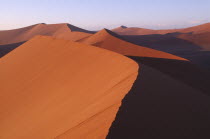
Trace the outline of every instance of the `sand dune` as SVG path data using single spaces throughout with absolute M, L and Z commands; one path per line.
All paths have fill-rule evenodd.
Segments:
M 185 33 L 189 33 L 189 32 L 193 34 L 198 34 L 206 32 L 210 32 L 210 23 L 204 23 L 206 24 L 198 25 L 196 26 L 183 29 L 179 29 L 181 30 L 178 32 Z
M 133 43 L 137 45 L 141 45 L 145 47 L 169 53 L 178 56 L 185 58 L 189 60 L 202 68 L 210 69 L 210 65 L 207 63 L 210 63 L 210 43 L 208 37 L 209 39 L 209 33 L 207 32 L 208 33 L 194 34 L 179 34 L 175 35 L 171 34 L 161 35 L 155 34 L 157 35 L 135 35 L 137 36 L 130 35 L 122 36 L 128 41 Z
M 105 138 L 108 133 L 109 128 L 121 103 L 122 98 L 128 93 L 138 73 L 138 65 L 132 60 L 116 53 L 91 46 L 86 45 L 65 40 L 56 39 L 51 37 L 42 36 L 38 36 L 25 43 L 5 56 L 0 61 L 0 91 L 0 139 L 48 139 L 56 138 L 60 139 L 67 138 L 81 139 L 82 138 Z
M 0 45 L 0 58 L 7 54 L 19 46 L 25 42 L 20 42 L 18 43 L 10 44 Z
M 38 24 L 27 27 L 22 28 L 18 29 L 10 30 L 0 31 L 0 57 L 4 56 L 5 55 L 11 51 L 19 46 L 21 46 L 17 44 L 21 44 L 26 41 L 27 41 L 36 35 L 40 35 L 51 36 L 58 38 L 63 39 L 74 41 L 81 40 L 79 39 L 85 38 L 91 35 L 95 32 L 85 30 L 80 28 L 66 23 L 58 24 L 45 24 L 41 23 L 43 24 Z M 12 49 L 11 48 L 10 50 L 11 46 L 13 46 Z
M 207 32 L 210 32 L 210 23 L 205 23 L 207 24 L 204 24 L 192 27 L 180 29 L 174 29 L 160 30 L 156 30 L 141 28 L 133 27 L 127 28 L 129 27 L 121 27 L 123 26 L 113 29 L 112 31 L 117 33 L 121 35 L 143 35 L 160 34 L 164 34 L 176 32 L 185 33 L 191 33 L 195 34 Z
M 56 37 L 57 36 L 61 39 L 63 35 L 61 34 L 65 34 L 65 37 L 66 39 L 67 37 L 70 41 L 72 36 L 73 36 L 72 40 L 82 39 L 80 38 L 86 37 L 87 34 L 91 33 L 91 31 L 88 31 L 77 27 L 66 23 L 62 23 L 64 24 L 38 24 L 23 28 L 12 30 L 10 30 L 0 31 L 0 43 L 1 45 L 6 44 L 18 43 L 21 42 L 26 41 L 30 39 L 36 35 L 41 35 L 52 36 Z M 77 35 L 75 37 L 74 35 L 66 35 L 70 33 L 71 32 L 78 32 Z M 79 35 L 78 34 L 81 34 L 81 36 Z
M 176 37 L 186 40 L 195 44 L 199 46 L 200 46 L 201 50 L 204 51 L 210 51 L 210 32 L 203 32 L 205 33 L 193 34 L 181 34 Z M 210 27 L 209 28 L 210 30 Z
M 119 26 L 121 27 L 118 27 L 114 29 L 112 29 L 112 31 L 117 33 L 121 35 L 142 35 L 155 34 L 158 32 L 155 30 L 142 28 L 132 27 L 125 27 Z
M 96 33 L 79 28 L 69 24 L 38 24 L 24 28 L 7 31 L 0 31 L 0 56 L 5 55 L 0 61 L 0 91 L 0 138 L 5 139 L 46 139 L 50 138 L 61 139 L 101 139 L 105 138 L 112 139 L 134 139 L 138 138 L 147 139 L 161 138 L 162 139 L 189 139 L 209 138 L 210 96 L 210 85 L 209 87 L 210 71 L 202 69 L 199 67 L 208 67 L 210 51 L 209 44 L 210 23 L 189 28 L 172 30 L 154 30 L 139 28 L 129 28 L 122 26 L 112 31 L 104 29 Z M 33 37 L 36 35 L 46 35 L 40 36 Z
M 90 44 L 95 46 L 113 51 L 124 55 L 131 56 L 151 57 L 160 58 L 173 59 L 186 60 L 186 59 L 173 55 L 159 51 L 152 49 L 147 48 L 142 46 L 135 45 L 131 43 L 124 41 L 122 37 L 106 29 L 104 29 L 91 36 L 86 38 L 79 41 L 80 42 L 87 44 Z
M 136 82 L 130 91 L 123 100 L 122 106 L 121 106 L 116 118 L 109 131 L 107 139 L 129 139 L 127 138 L 136 139 L 138 138 L 149 139 L 159 138 L 164 139 L 184 139 L 188 138 L 192 139 L 205 138 L 209 138 L 209 127 L 210 123 L 209 119 L 210 115 L 210 95 L 209 78 L 209 74 L 204 73 L 186 61 L 169 60 L 152 58 L 140 58 L 136 57 L 135 59 L 141 66 Z

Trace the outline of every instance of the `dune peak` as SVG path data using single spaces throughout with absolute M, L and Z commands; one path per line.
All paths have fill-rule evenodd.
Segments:
M 119 27 L 125 29 L 129 27 L 123 25 Z
M 74 32 L 78 32 L 91 33 L 92 34 L 96 32 L 92 31 L 89 31 L 78 27 L 68 23 L 66 23 L 66 24 L 71 31 Z
M 77 139 L 82 138 L 105 138 L 120 106 L 123 98 L 131 88 L 138 74 L 138 64 L 132 60 L 122 55 L 99 48 L 71 41 L 45 36 L 39 35 L 26 42 L 15 50 L 1 59 L 0 64 L 1 85 L 0 112 L 1 112 L 0 119 L 0 132 L 1 138 L 10 139 L 15 139 L 19 138 L 24 139 L 69 138 Z M 10 66 L 17 67 L 14 71 Z M 19 62 L 20 65 L 14 64 Z

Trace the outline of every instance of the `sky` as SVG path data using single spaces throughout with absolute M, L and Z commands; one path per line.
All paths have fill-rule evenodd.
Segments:
M 111 29 L 122 25 L 130 27 L 140 27 L 154 29 L 158 29 L 181 28 L 188 27 L 205 23 L 210 22 L 210 0 L 0 0 L 0 30 L 6 30 L 18 28 L 31 25 L 33 24 L 42 23 L 52 24 L 57 23 L 69 23 L 85 29 L 93 30 L 97 30 L 105 28 Z

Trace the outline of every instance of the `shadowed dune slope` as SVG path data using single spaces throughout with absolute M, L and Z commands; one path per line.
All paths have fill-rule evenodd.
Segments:
M 155 34 L 158 32 L 155 30 L 142 28 L 132 27 L 125 27 L 127 28 L 120 26 L 122 27 L 119 27 L 111 30 L 114 32 L 121 35 L 142 35 Z
M 180 29 L 175 29 L 159 30 L 155 30 L 142 28 L 130 27 L 131 28 L 121 26 L 121 27 L 116 28 L 112 30 L 112 31 L 117 33 L 121 35 L 143 35 L 160 34 L 165 34 L 174 32 L 187 33 L 191 33 L 195 34 L 207 32 L 210 32 L 210 23 L 205 23 L 207 24 L 204 24 L 192 27 Z
M 136 58 L 135 59 L 141 66 L 137 79 L 131 90 L 124 98 L 115 120 L 110 129 L 107 139 L 183 139 L 187 139 L 210 138 L 209 130 L 210 120 L 209 121 L 210 113 L 210 95 L 209 97 L 210 88 L 208 84 L 210 78 L 205 75 L 207 75 L 192 65 L 185 63 L 182 61 L 174 61 L 161 59 L 147 58 Z
M 2 57 L 13 50 L 25 42 L 21 42 L 19 43 L 10 44 L 4 45 L 0 45 L 0 59 Z
M 148 48 L 141 46 L 135 45 L 131 43 L 124 41 L 122 37 L 106 29 L 104 29 L 89 37 L 80 40 L 78 41 L 86 44 L 90 44 L 95 46 L 113 51 L 124 55 L 133 56 L 149 57 L 160 58 L 173 59 L 182 60 L 186 60 L 186 59 L 170 54 L 156 50 Z
M 18 29 L 10 30 L 0 31 L 0 43 L 1 45 L 6 44 L 18 43 L 21 42 L 26 41 L 30 39 L 36 35 L 41 35 L 52 36 L 56 37 L 61 38 L 65 36 L 65 39 L 72 40 L 77 40 L 82 38 L 88 36 L 91 31 L 88 31 L 77 27 L 66 23 L 61 23 L 63 24 L 38 24 L 27 27 L 22 28 Z M 74 34 L 76 34 L 76 36 L 69 33 L 74 32 Z M 76 31 L 77 33 L 75 33 Z M 63 35 L 64 34 L 66 35 Z
M 110 51 L 87 45 L 45 36 L 36 36 L 13 51 L 5 56 L 0 61 L 0 91 L 0 139 L 50 139 L 54 138 L 59 139 L 64 139 L 68 138 L 77 139 L 85 138 L 98 139 L 105 138 L 108 133 L 108 130 L 115 117 L 124 95 L 128 93 L 138 73 L 138 64 L 132 60 L 119 54 Z
M 137 45 L 143 46 L 157 50 L 165 52 L 178 56 L 185 58 L 198 65 L 203 68 L 210 69 L 210 32 L 207 32 L 203 33 L 196 34 L 188 33 L 171 33 L 163 35 L 158 34 L 150 35 L 123 35 L 122 37 L 127 41 Z
M 199 46 L 200 46 L 203 51 L 210 51 L 210 32 L 203 32 L 205 33 L 193 34 L 181 34 L 176 37 L 186 40 L 195 44 Z
M 64 23 L 62 24 L 38 24 L 23 28 L 17 29 L 12 30 L 0 31 L 0 58 L 19 46 L 20 46 L 21 43 L 26 41 L 30 39 L 36 35 L 40 35 L 51 36 L 61 39 L 76 41 L 89 36 L 92 35 L 93 32 L 85 30 L 75 26 L 68 24 Z

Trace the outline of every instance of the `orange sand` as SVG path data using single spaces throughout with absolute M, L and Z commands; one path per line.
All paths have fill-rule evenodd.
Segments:
M 30 39 L 36 35 L 41 35 L 52 36 L 60 38 L 63 38 L 74 41 L 77 40 L 81 39 L 90 35 L 90 31 L 85 30 L 66 23 L 61 23 L 63 24 L 38 24 L 27 27 L 22 28 L 18 29 L 10 30 L 0 31 L 0 45 L 6 44 L 10 44 L 15 43 L 22 42 L 26 41 Z M 71 34 L 72 32 L 73 34 L 73 35 Z
M 147 57 L 160 58 L 172 59 L 183 60 L 187 60 L 185 59 L 180 57 L 167 53 L 152 49 L 141 46 L 135 45 L 131 43 L 125 41 L 117 37 L 113 36 L 114 35 L 116 35 L 112 32 L 108 30 L 104 29 L 99 32 L 87 38 L 78 41 L 87 44 L 89 44 L 113 51 L 124 55 L 133 56 Z
M 193 34 L 208 32 L 210 31 L 210 23 L 205 23 L 207 24 L 204 24 L 192 27 L 180 29 L 175 29 L 159 30 L 155 30 L 142 28 L 132 27 L 128 28 L 122 27 L 123 26 L 113 29 L 112 31 L 117 33 L 121 35 L 143 35 L 160 34 L 164 34 L 176 32 L 187 33 L 193 32 Z
M 91 46 L 86 45 L 65 40 L 56 39 L 51 37 L 37 36 L 19 47 L 5 56 L 0 61 L 0 91 L 0 139 L 49 139 L 56 138 L 60 139 L 73 138 L 73 139 L 90 138 L 100 139 L 105 137 L 111 124 L 114 119 L 123 98 L 130 89 L 138 73 L 138 65 L 134 61 L 119 54 Z
M 210 51 L 210 32 L 203 32 L 205 33 L 191 34 L 182 34 L 177 37 L 185 40 L 186 40 L 195 44 L 201 47 L 202 50 Z

